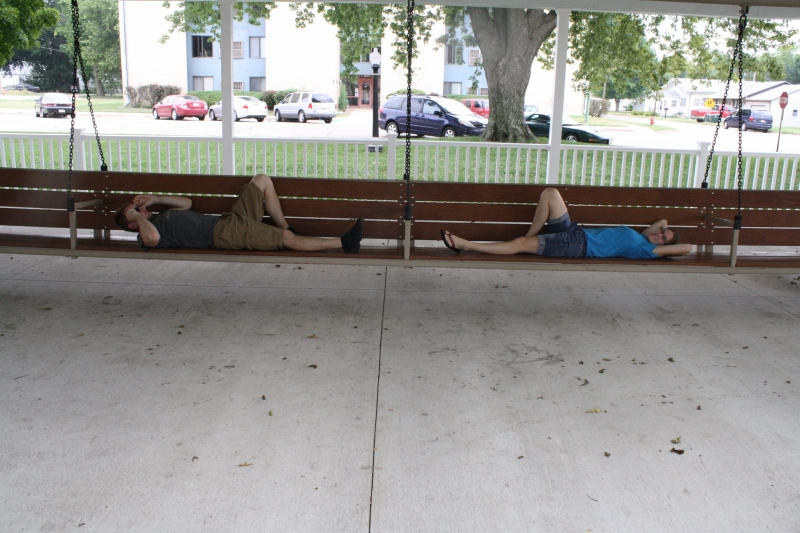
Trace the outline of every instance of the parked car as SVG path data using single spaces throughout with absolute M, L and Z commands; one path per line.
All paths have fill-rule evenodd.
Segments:
M 34 105 L 36 117 L 59 116 L 70 116 L 74 118 L 72 107 L 72 98 L 70 94 L 58 93 L 44 93 L 37 98 Z
M 490 113 L 490 107 L 488 99 L 466 99 L 462 101 L 463 105 L 479 116 L 488 117 Z
M 255 118 L 258 122 L 262 122 L 268 114 L 268 109 L 265 103 L 258 99 L 251 96 L 234 96 L 234 120 L 238 121 L 245 118 Z M 214 121 L 222 118 L 222 103 L 220 101 L 210 107 L 208 111 L 208 116 L 210 120 Z
M 308 119 L 320 119 L 329 124 L 336 115 L 336 111 L 334 98 L 330 94 L 322 92 L 304 91 L 288 94 L 279 104 L 275 105 L 274 113 L 276 121 L 280 122 L 286 119 L 295 119 L 304 124 Z
M 411 107 L 410 134 L 446 137 L 451 137 L 468 135 L 475 136 L 482 134 L 485 130 L 488 120 L 475 114 L 458 101 L 449 98 L 434 96 L 411 96 Z M 405 133 L 406 124 L 407 96 L 395 96 L 388 99 L 386 103 L 380 108 L 378 125 L 388 133 Z
M 527 116 L 531 114 L 536 113 L 539 111 L 539 107 L 537 105 L 529 104 L 525 104 L 524 107 L 524 115 Z
M 207 112 L 207 106 L 205 102 L 194 96 L 190 95 L 171 95 L 154 105 L 153 110 L 153 117 L 157 120 L 161 118 L 170 118 L 173 120 L 181 120 L 187 117 L 195 117 L 202 121 L 205 119 Z
M 736 112 L 734 106 L 726 105 L 723 110 L 720 105 L 716 105 L 712 108 L 694 109 L 690 111 L 690 117 L 695 119 L 699 122 L 709 121 L 706 119 L 708 115 L 718 116 L 722 109 L 722 117 L 725 118 Z
M 742 122 L 742 130 L 759 130 L 766 133 L 770 130 L 773 124 L 773 118 L 771 114 L 765 111 L 760 111 L 748 109 L 742 109 L 725 119 L 723 126 L 727 130 L 729 127 L 738 128 L 740 119 Z
M 39 87 L 28 84 L 21 83 L 7 87 L 6 86 L 6 90 L 14 90 L 23 91 L 36 92 L 40 92 L 41 89 Z
M 605 136 L 598 130 L 574 123 L 565 117 L 562 127 L 562 139 L 566 141 L 574 141 L 587 143 L 610 144 L 612 139 Z M 534 135 L 545 137 L 549 137 L 551 117 L 548 115 L 535 113 L 525 117 L 526 122 Z

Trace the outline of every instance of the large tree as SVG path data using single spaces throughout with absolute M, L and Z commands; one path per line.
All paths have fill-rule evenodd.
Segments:
M 61 35 L 57 35 L 54 28 L 45 28 L 37 41 L 37 46 L 30 49 L 15 49 L 12 59 L 7 63 L 3 69 L 9 75 L 13 70 L 28 67 L 31 73 L 24 81 L 40 87 L 42 91 L 55 92 L 68 92 L 72 81 L 72 59 L 65 51 L 66 39 Z
M 54 9 L 47 7 L 44 0 L 1 0 L 0 5 L 0 65 L 5 65 L 13 56 L 14 49 L 29 49 L 37 46 L 37 39 L 43 29 L 55 25 L 58 19 L 58 12 Z
M 119 8 L 116 0 L 80 0 L 79 6 L 81 33 L 81 50 L 88 77 L 94 80 L 97 94 L 101 96 L 105 95 L 105 86 L 118 86 L 121 79 L 121 60 L 119 34 Z M 59 6 L 62 16 L 56 33 L 66 39 L 64 48 L 71 58 L 73 54 L 73 32 L 70 7 L 70 0 L 59 0 Z

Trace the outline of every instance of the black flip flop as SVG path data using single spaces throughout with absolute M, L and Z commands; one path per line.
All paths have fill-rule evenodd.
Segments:
M 441 236 L 444 243 L 447 248 L 456 253 L 460 253 L 461 251 L 460 249 L 456 248 L 454 242 L 451 245 L 448 241 L 446 234 L 444 230 L 440 230 Z M 452 237 L 451 235 L 451 239 L 452 241 Z

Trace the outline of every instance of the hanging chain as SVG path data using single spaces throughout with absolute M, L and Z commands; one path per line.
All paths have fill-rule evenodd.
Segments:
M 411 191 L 410 175 L 411 157 L 411 139 L 410 134 L 412 86 L 412 64 L 414 37 L 414 18 L 415 0 L 408 0 L 407 11 L 407 90 L 405 137 L 405 148 L 404 179 L 406 182 L 406 202 L 404 214 L 404 220 L 412 220 Z
M 741 55 L 744 27 L 742 17 L 746 25 L 746 9 L 740 17 L 739 24 L 739 31 L 733 53 L 719 115 L 717 118 L 717 122 L 707 162 L 703 181 L 701 185 L 702 188 L 708 188 L 708 179 L 710 172 L 716 144 L 725 109 L 728 99 L 729 86 L 732 79 L 737 59 L 739 57 L 739 81 L 740 87 L 739 104 L 738 108 L 741 109 L 742 99 L 741 83 L 742 79 L 741 64 Z
M 741 112 L 743 104 L 743 37 L 747 22 L 748 7 L 744 6 L 739 21 L 739 34 L 737 42 L 738 59 L 739 93 L 739 115 L 737 167 L 738 185 L 738 204 L 737 213 L 734 219 L 734 229 L 741 229 L 742 221 L 742 193 L 743 185 L 742 162 L 742 128 L 743 124 Z
M 101 171 L 108 171 L 104 156 L 95 119 L 86 76 L 86 71 L 82 56 L 80 43 L 81 33 L 79 18 L 79 9 L 77 0 L 71 0 L 71 12 L 73 32 L 73 74 L 71 90 L 71 116 L 69 150 L 68 182 L 67 187 L 67 211 L 74 211 L 74 198 L 72 194 L 72 177 L 74 162 L 75 124 L 76 108 L 76 96 L 80 89 L 80 84 L 78 73 L 80 72 L 84 86 L 98 148 L 101 164 Z

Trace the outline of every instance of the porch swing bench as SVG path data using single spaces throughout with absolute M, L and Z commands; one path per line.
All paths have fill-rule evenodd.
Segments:
M 355 218 L 365 218 L 364 238 L 380 244 L 363 246 L 360 253 L 322 252 L 171 249 L 143 250 L 130 234 L 115 232 L 114 213 L 118 207 L 140 191 L 161 195 L 177 194 L 193 198 L 193 209 L 206 214 L 219 214 L 228 211 L 247 177 L 227 176 L 146 174 L 121 172 L 73 172 L 73 182 L 76 210 L 70 215 L 63 206 L 64 170 L 0 169 L 0 253 L 53 255 L 58 256 L 242 262 L 344 264 L 532 270 L 558 270 L 739 273 L 751 271 L 783 273 L 800 273 L 800 191 L 747 191 L 746 226 L 740 231 L 739 244 L 773 251 L 737 252 L 734 268 L 729 253 L 714 253 L 710 248 L 732 244 L 732 229 L 724 224 L 737 212 L 736 190 L 575 186 L 558 187 L 574 219 L 586 225 L 645 227 L 658 218 L 667 219 L 683 241 L 698 245 L 698 251 L 687 256 L 648 260 L 582 258 L 578 259 L 550 258 L 529 255 L 495 256 L 466 252 L 455 254 L 443 247 L 438 233 L 444 228 L 471 240 L 490 241 L 510 240 L 526 233 L 544 185 L 411 182 L 409 201 L 413 215 L 410 221 L 403 220 L 407 193 L 405 181 L 337 180 L 273 177 L 287 221 L 299 234 L 335 237 L 345 232 Z

